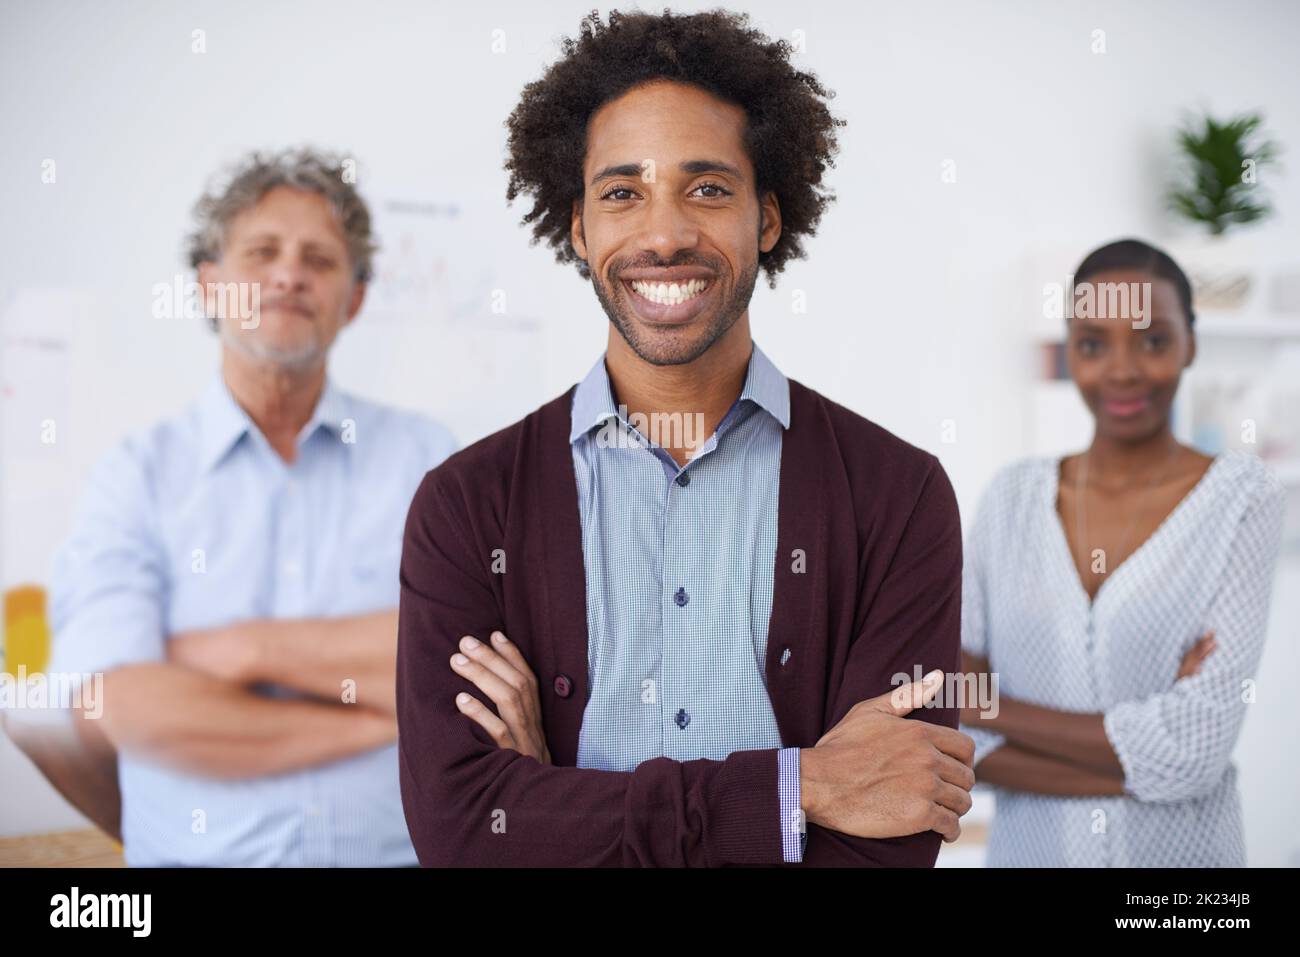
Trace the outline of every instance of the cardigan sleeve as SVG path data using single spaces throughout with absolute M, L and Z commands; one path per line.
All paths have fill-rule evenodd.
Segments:
M 473 684 L 452 671 L 448 662 L 463 634 L 485 635 L 502 624 L 502 615 L 482 561 L 477 560 L 462 505 L 442 488 L 437 470 L 422 481 L 408 514 L 401 565 L 397 673 L 397 705 L 400 789 L 409 830 L 419 861 L 425 866 L 478 865 L 575 866 L 713 866 L 729 864 L 780 864 L 783 860 L 777 749 L 736 751 L 724 760 L 677 761 L 663 756 L 646 761 L 629 773 L 543 764 L 514 750 L 498 748 L 482 728 L 459 712 L 453 700 L 462 690 L 481 695 Z
M 991 672 L 993 668 L 990 637 L 988 633 L 987 582 L 987 566 L 985 558 L 990 546 L 988 539 L 992 532 L 991 517 L 995 504 L 992 498 L 1000 486 L 995 481 L 978 509 L 965 552 L 962 576 L 961 640 L 963 649 L 968 653 L 988 660 Z M 977 767 L 985 757 L 1005 744 L 1006 740 L 1003 734 L 975 724 L 960 723 L 960 729 L 975 741 L 974 763 Z
M 939 667 L 948 676 L 959 670 L 962 542 L 958 505 L 949 480 L 938 460 L 931 455 L 931 466 L 884 574 L 876 586 L 864 582 L 857 600 L 866 606 L 859 618 L 863 623 L 850 650 L 840 684 L 833 694 L 832 727 L 859 701 L 880 695 Z M 933 867 L 943 838 L 932 830 L 906 836 L 882 839 L 857 837 L 809 823 L 804 865 L 820 866 Z M 942 706 L 914 710 L 907 718 L 957 729 L 960 709 L 949 700 Z M 944 701 L 946 690 L 934 702 Z
M 1267 629 L 1269 604 L 1284 513 L 1284 488 L 1270 477 L 1263 479 L 1234 532 L 1223 574 L 1208 610 L 1201 632 L 1214 630 L 1217 646 L 1196 675 L 1175 681 L 1170 690 L 1113 706 L 1103 714 L 1103 728 L 1124 771 L 1124 790 L 1135 799 L 1153 802 L 1175 802 L 1201 797 L 1213 789 L 1226 771 L 1247 710 L 1248 689 L 1259 666 Z

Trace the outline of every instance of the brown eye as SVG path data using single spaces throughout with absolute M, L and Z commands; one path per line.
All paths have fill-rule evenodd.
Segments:
M 721 198 L 727 196 L 733 195 L 732 192 L 719 184 L 713 183 L 703 183 L 696 187 L 695 191 L 706 190 L 713 190 L 714 192 L 703 197 L 704 198 Z

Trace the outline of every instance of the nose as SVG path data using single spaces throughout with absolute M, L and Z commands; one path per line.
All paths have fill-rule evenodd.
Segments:
M 661 261 L 670 261 L 679 250 L 696 248 L 699 240 L 698 226 L 672 193 L 660 192 L 646 203 L 643 226 L 638 245 L 642 250 L 655 253 Z
M 277 294 L 298 293 L 306 289 L 308 273 L 299 256 L 291 251 L 286 251 L 275 260 L 271 267 L 269 277 L 272 288 Z
M 1131 340 L 1136 337 L 1129 336 L 1116 348 L 1109 350 L 1108 360 L 1106 368 L 1106 377 L 1111 381 L 1117 383 L 1130 383 L 1141 378 L 1142 372 L 1135 345 Z

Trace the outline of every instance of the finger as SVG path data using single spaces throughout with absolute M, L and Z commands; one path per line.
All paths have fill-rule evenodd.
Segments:
M 960 817 L 965 814 L 971 809 L 973 802 L 969 791 L 941 780 L 935 800 L 938 804 L 952 811 Z
M 478 723 L 500 747 L 513 747 L 513 739 L 507 725 L 488 708 L 470 694 L 462 692 L 456 696 L 456 704 L 461 713 Z
M 943 837 L 945 842 L 951 842 L 957 840 L 961 832 L 959 816 L 954 811 L 935 803 L 932 808 L 930 829 L 940 833 Z
M 922 681 L 907 683 L 873 700 L 873 705 L 879 710 L 899 716 L 905 716 L 918 707 L 923 707 L 925 703 L 933 699 L 942 686 L 943 670 L 936 669 L 925 676 Z
M 923 723 L 927 737 L 931 744 L 941 752 L 969 768 L 973 763 L 974 751 L 974 741 L 971 736 L 958 730 L 939 725 Z
M 945 782 L 968 791 L 976 784 L 976 774 L 969 765 L 956 758 L 942 752 L 938 755 L 939 759 L 938 773 Z
M 503 719 L 517 726 L 521 724 L 520 697 L 518 690 L 480 663 L 458 652 L 450 658 L 452 669 L 470 681 L 496 704 Z
M 494 631 L 491 636 L 492 647 L 508 662 L 518 671 L 535 683 L 536 678 L 523 655 L 515 644 L 509 641 L 506 635 L 499 631 Z
M 489 645 L 479 641 L 472 636 L 466 635 L 460 640 L 460 652 L 483 666 L 509 685 L 522 693 L 531 684 L 530 677 L 523 674 Z

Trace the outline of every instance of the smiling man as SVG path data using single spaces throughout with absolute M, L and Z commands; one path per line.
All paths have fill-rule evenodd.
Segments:
M 331 347 L 361 309 L 372 268 L 370 215 L 341 158 L 305 149 L 248 156 L 220 188 L 201 198 L 189 251 L 221 342 L 221 368 L 186 411 L 122 441 L 96 465 L 52 579 L 53 672 L 104 673 L 103 719 L 74 721 L 78 734 L 50 742 L 25 738 L 26 748 L 58 789 L 111 834 L 120 827 L 127 864 L 229 866 L 412 865 L 416 858 L 399 807 L 394 686 L 399 558 L 405 509 L 422 476 L 455 449 L 451 434 L 436 422 L 351 395 L 335 386 L 326 370 Z M 259 294 L 226 296 L 226 302 L 258 303 L 256 314 L 221 310 L 216 290 L 248 287 Z
M 934 701 L 939 685 L 911 683 L 911 675 L 959 667 L 961 535 L 954 495 L 938 460 L 783 375 L 751 340 L 748 307 L 759 270 L 772 282 L 813 232 L 828 201 L 820 182 L 836 148 L 834 120 L 817 79 L 789 64 L 789 47 L 752 30 L 742 16 L 593 15 L 510 116 L 509 197 L 533 196 L 526 222 L 591 284 L 610 324 L 607 350 L 583 381 L 516 424 L 457 454 L 425 478 L 410 508 L 402 561 L 398 672 L 399 767 L 406 818 L 422 864 L 691 866 L 810 864 L 930 866 L 970 805 L 972 741 L 956 729 L 958 708 Z

